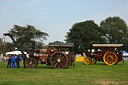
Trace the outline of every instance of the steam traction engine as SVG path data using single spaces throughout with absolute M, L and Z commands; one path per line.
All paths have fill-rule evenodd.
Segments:
M 37 64 L 37 60 L 35 59 L 40 59 L 41 64 L 45 64 L 50 65 L 54 68 L 57 69 L 65 68 L 67 66 L 74 66 L 74 55 L 73 57 L 74 51 L 73 53 L 72 49 L 74 46 L 74 44 L 72 43 L 49 43 L 48 49 L 40 49 L 40 51 L 34 53 L 34 57 L 27 58 L 25 61 L 25 67 L 28 68 L 36 68 Z M 67 53 L 63 50 L 66 48 L 70 49 L 69 50 L 69 52 Z
M 37 60 L 35 59 L 40 59 L 41 64 L 45 64 L 50 65 L 54 68 L 58 69 L 63 68 L 67 66 L 71 66 L 74 65 L 74 55 L 73 57 L 74 52 L 72 52 L 72 47 L 73 49 L 74 45 L 73 43 L 49 43 L 48 49 L 40 49 L 40 51 L 34 53 L 34 57 L 27 58 L 25 61 L 25 67 L 28 68 L 36 68 L 37 64 Z M 62 47 L 62 49 L 64 48 L 68 48 L 70 51 L 67 55 L 64 50 L 61 50 Z
M 118 48 L 123 47 L 123 44 L 92 44 L 90 48 L 93 48 L 95 49 L 95 52 L 92 52 L 92 49 L 90 49 L 90 51 L 89 53 L 86 49 L 85 54 L 88 56 L 84 58 L 84 63 L 87 65 L 92 64 L 96 64 L 97 61 L 101 61 L 105 62 L 105 64 L 109 65 L 113 65 L 117 63 L 122 61 L 123 59 L 122 54 L 123 56 L 122 51 L 118 51 L 118 50 L 114 48 Z M 98 48 L 101 48 L 103 50 L 98 50 Z

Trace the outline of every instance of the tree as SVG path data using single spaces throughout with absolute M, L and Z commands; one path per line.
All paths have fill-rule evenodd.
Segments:
M 119 43 L 117 44 L 121 43 L 125 45 L 124 49 L 125 48 L 127 50 L 126 46 L 127 48 L 128 46 L 127 44 L 128 40 L 128 28 L 124 20 L 119 17 L 113 16 L 115 17 L 110 17 L 102 21 L 101 20 L 100 26 L 104 31 L 104 36 L 107 42 L 110 43 L 116 44 Z
M 14 43 L 7 42 L 5 43 L 6 45 L 6 49 L 5 47 L 6 52 L 9 52 L 15 50 L 16 47 L 15 47 Z
M 38 42 L 44 42 L 42 41 L 47 39 L 45 38 L 48 36 L 50 36 L 46 33 L 36 29 L 34 26 L 28 25 L 26 26 L 28 27 L 17 26 L 19 25 L 14 25 L 14 27 L 9 31 L 16 40 L 16 41 L 21 48 L 25 51 L 31 50 L 32 48 L 32 43 L 33 41 Z M 41 43 L 38 44 L 41 46 Z
M 54 41 L 54 43 L 62 43 L 64 42 L 58 41 Z
M 121 43 L 123 39 L 124 40 L 126 37 L 128 36 L 126 36 L 128 31 L 127 26 L 124 20 L 119 18 L 120 17 L 110 17 L 105 20 L 101 21 L 100 26 L 104 31 L 105 37 L 108 43 Z
M 0 38 L 0 54 L 1 54 L 5 53 L 6 47 L 5 43 L 4 43 L 2 38 Z
M 82 52 L 82 51 L 80 48 L 78 51 L 79 43 L 74 39 L 78 39 L 81 43 L 85 49 L 89 49 L 90 48 L 90 44 L 93 43 L 106 43 L 105 39 L 102 37 L 103 33 L 102 35 L 102 30 L 97 24 L 96 25 L 94 21 L 90 20 L 86 21 L 77 23 L 75 23 L 65 37 L 67 38 L 66 41 L 67 42 L 73 42 L 75 45 L 74 51 L 77 52 Z

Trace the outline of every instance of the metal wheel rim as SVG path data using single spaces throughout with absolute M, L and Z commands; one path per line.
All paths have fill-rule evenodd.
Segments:
M 32 58 L 29 58 L 25 60 L 25 67 L 28 68 L 36 68 L 37 64 L 37 63 L 36 59 Z
M 106 53 L 105 53 L 103 58 L 104 62 L 108 65 L 114 65 L 117 61 L 117 55 L 113 52 L 108 52 Z
M 61 69 L 67 66 L 67 64 L 68 60 L 66 55 L 60 52 L 56 53 L 54 53 L 51 57 L 51 64 L 53 68 L 57 69 Z
M 84 60 L 85 65 L 90 65 L 91 63 L 91 58 L 89 57 L 85 57 Z

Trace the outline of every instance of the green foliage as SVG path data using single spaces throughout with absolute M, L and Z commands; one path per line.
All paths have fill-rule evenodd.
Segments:
M 64 42 L 58 41 L 54 41 L 54 43 L 62 43 Z
M 6 45 L 6 49 L 5 47 L 6 51 L 7 52 L 16 50 L 14 49 L 17 48 L 14 44 L 15 43 L 11 43 L 7 42 L 5 43 Z
M 113 43 L 114 44 L 121 43 L 125 45 L 124 49 L 128 51 L 127 47 L 128 49 L 127 41 L 128 43 L 128 28 L 124 20 L 119 17 L 110 17 L 106 19 L 102 21 L 101 20 L 100 26 L 104 31 L 104 36 L 108 43 Z
M 97 62 L 97 64 L 95 65 L 90 65 L 88 66 L 83 64 L 85 63 L 82 62 L 76 62 L 76 63 L 75 67 L 69 66 L 63 69 L 54 69 L 50 66 L 42 65 L 43 64 L 38 64 L 37 68 L 33 69 L 29 69 L 23 68 L 23 63 L 20 63 L 20 67 L 22 68 L 14 68 L 16 69 L 8 68 L 8 69 L 6 68 L 7 62 L 5 63 L 0 63 L 0 73 L 1 71 L 0 80 L 0 85 L 127 85 L 128 83 L 128 70 L 127 65 L 128 67 L 128 62 L 125 62 L 124 64 L 121 62 L 116 65 L 110 66 L 106 65 L 102 62 Z
M 6 53 L 5 52 L 6 48 L 6 44 L 4 43 L 2 38 L 0 38 L 0 54 Z
M 106 43 L 105 39 L 103 37 L 103 33 L 102 35 L 103 31 L 94 21 L 90 20 L 87 21 L 76 23 L 74 24 L 70 30 L 71 31 L 67 33 L 66 37 L 66 39 L 67 37 L 66 42 L 71 42 L 75 43 L 75 49 L 74 47 L 75 52 L 78 52 L 76 53 L 81 52 L 83 51 L 79 49 L 78 51 L 79 44 L 75 39 L 75 38 L 79 40 L 82 44 L 85 49 L 89 49 L 91 43 Z
M 46 37 L 49 35 L 46 33 L 36 29 L 34 26 L 28 25 L 26 26 L 28 27 L 17 26 L 19 25 L 14 25 L 13 29 L 12 29 L 9 31 L 16 40 L 16 41 L 21 48 L 25 51 L 31 50 L 32 48 L 32 44 L 33 40 L 37 42 L 35 43 L 37 43 L 42 47 L 41 43 L 42 44 L 43 44 L 43 40 L 46 40 Z

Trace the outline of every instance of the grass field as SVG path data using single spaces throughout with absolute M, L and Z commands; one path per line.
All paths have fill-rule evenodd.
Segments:
M 102 62 L 97 62 L 97 64 L 95 65 L 91 65 L 87 66 L 82 62 L 76 62 L 75 65 L 76 63 L 75 67 L 73 67 L 69 66 L 64 69 L 54 69 L 50 66 L 48 66 L 40 64 L 38 66 L 36 69 L 27 69 L 23 68 L 22 62 L 21 64 L 20 62 L 21 68 L 14 68 L 16 69 L 8 68 L 7 70 L 6 65 L 8 63 L 4 62 L 4 63 L 0 63 L 0 85 L 128 85 L 128 62 L 125 62 L 124 64 L 121 62 L 116 65 L 110 66 L 106 65 Z

